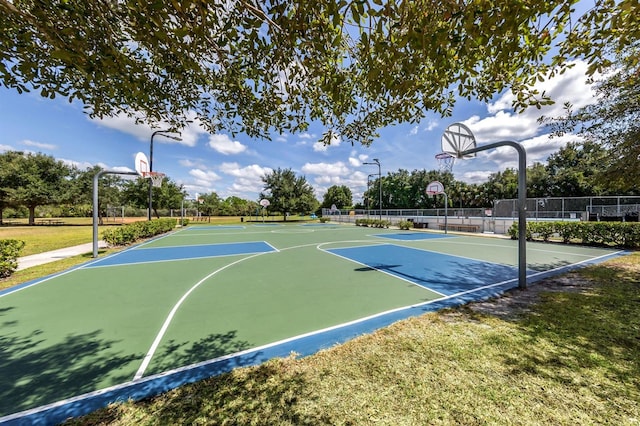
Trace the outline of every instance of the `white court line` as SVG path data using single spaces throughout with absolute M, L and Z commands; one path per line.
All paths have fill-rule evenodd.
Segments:
M 209 274 L 199 281 L 186 292 L 174 306 L 165 320 L 160 330 L 143 360 L 141 365 L 135 375 L 133 380 L 140 379 L 143 375 L 156 351 L 173 318 L 177 312 L 181 305 L 194 290 L 211 277 L 226 269 L 243 261 L 265 254 L 273 252 L 263 252 L 246 257 L 226 265 Z
M 478 246 L 500 248 L 509 249 L 513 249 L 513 246 L 493 244 L 469 243 L 464 242 L 442 241 L 443 239 L 435 240 L 439 243 L 461 245 L 465 245 Z M 545 253 L 565 255 L 566 256 L 572 256 L 585 257 L 590 258 L 592 255 L 568 252 L 531 248 L 529 244 L 527 244 L 527 251 L 533 251 Z M 419 240 L 422 241 L 437 242 L 433 240 Z M 598 249 L 600 248 L 594 247 L 591 249 Z M 606 247 L 602 249 L 607 250 Z

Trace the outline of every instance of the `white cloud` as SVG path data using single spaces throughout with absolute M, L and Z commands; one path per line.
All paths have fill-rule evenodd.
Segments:
M 362 163 L 361 162 L 359 159 L 353 157 L 349 157 L 349 159 L 348 160 L 350 165 L 354 167 L 360 167 Z
M 318 141 L 313 144 L 313 150 L 316 152 L 323 152 L 327 151 L 329 147 L 336 147 L 340 146 L 341 142 L 341 137 L 335 133 L 332 133 L 331 138 L 329 142 L 330 143 L 326 145 L 323 143 Z
M 52 150 L 56 150 L 58 146 L 51 144 L 43 143 L 32 141 L 27 139 L 22 141 L 21 144 L 25 146 L 38 148 L 39 149 Z
M 151 138 L 154 132 L 161 129 L 167 129 L 171 127 L 168 123 L 159 123 L 153 128 L 146 124 L 137 124 L 135 115 L 131 117 L 124 113 L 120 113 L 114 117 L 94 118 L 89 119 L 100 126 L 113 129 L 133 136 L 142 141 L 151 143 Z M 170 133 L 181 140 L 176 140 L 157 134 L 153 139 L 154 143 L 179 144 L 191 147 L 196 146 L 198 138 L 202 134 L 206 134 L 206 131 L 200 126 L 195 118 L 194 114 L 188 114 L 187 119 L 191 119 L 194 123 L 190 123 L 179 133 Z
M 586 75 L 588 66 L 586 62 L 578 60 L 571 62 L 572 67 L 564 72 L 553 77 L 537 83 L 534 87 L 541 93 L 544 93 L 556 102 L 552 105 L 544 106 L 539 110 L 534 107 L 528 109 L 522 114 L 536 117 L 541 115 L 552 116 L 557 116 L 562 114 L 563 104 L 568 101 L 573 104 L 575 108 L 580 108 L 593 102 L 595 94 L 589 84 Z M 493 114 L 501 110 L 510 110 L 515 97 L 512 92 L 507 92 L 496 101 L 488 106 L 488 113 Z
M 438 121 L 434 120 L 429 120 L 424 130 L 427 131 L 431 131 L 437 127 L 438 127 L 439 123 Z
M 129 173 L 136 172 L 133 168 L 126 166 L 111 166 L 105 163 L 101 162 L 94 164 L 89 162 L 72 160 L 64 158 L 57 158 L 58 161 L 60 161 L 69 166 L 75 167 L 81 171 L 85 171 L 94 167 L 97 166 L 104 170 L 112 171 L 114 172 Z M 139 175 L 131 175 L 129 176 L 125 175 L 120 176 L 125 179 L 130 179 L 135 178 Z
M 16 149 L 9 145 L 4 145 L 0 144 L 0 152 L 13 151 Z
M 182 166 L 190 168 L 193 168 L 198 166 L 198 163 L 189 159 L 182 159 L 178 161 L 178 165 L 179 164 Z
M 532 107 L 519 114 L 512 111 L 513 93 L 508 92 L 499 97 L 495 102 L 488 105 L 487 110 L 490 115 L 482 119 L 476 115 L 462 122 L 471 129 L 479 143 L 496 142 L 500 140 L 514 140 L 519 141 L 536 136 L 543 130 L 536 120 L 542 115 L 551 117 L 563 115 L 563 106 L 566 101 L 572 104 L 577 109 L 595 101 L 595 94 L 588 83 L 588 79 L 585 74 L 587 66 L 583 61 L 575 61 L 573 67 L 562 74 L 535 85 L 536 90 L 547 93 L 556 103 L 539 109 Z
M 244 152 L 247 148 L 246 146 L 237 141 L 231 140 L 228 135 L 220 134 L 209 135 L 209 146 L 216 151 L 224 155 L 237 154 Z
M 477 116 L 473 116 L 461 123 L 470 128 L 478 143 L 496 142 L 500 140 L 520 140 L 524 137 L 530 137 L 535 135 L 539 130 L 539 126 L 535 120 L 522 115 L 504 111 L 498 111 L 496 114 L 482 119 Z
M 342 162 L 337 162 L 335 163 L 307 163 L 302 167 L 302 171 L 307 174 L 315 175 L 330 176 L 345 176 L 351 173 L 350 169 Z
M 211 187 L 213 183 L 221 179 L 219 175 L 214 172 L 200 169 L 193 169 L 188 172 L 195 180 L 196 185 L 200 187 Z
M 237 163 L 223 163 L 219 169 L 222 173 L 233 176 L 237 177 L 256 179 L 260 179 L 264 176 L 272 173 L 274 171 L 268 167 L 262 167 L 255 164 L 243 167 L 242 167 Z
M 272 169 L 268 167 L 263 167 L 255 164 L 243 167 L 235 163 L 223 163 L 219 168 L 220 172 L 235 178 L 231 184 L 227 187 L 226 191 L 233 195 L 246 197 L 250 194 L 249 198 L 262 191 L 264 184 L 261 177 L 273 173 Z
M 411 128 L 409 132 L 409 135 L 416 135 L 418 133 L 419 127 L 417 126 L 415 126 Z
M 464 182 L 471 184 L 475 183 L 477 184 L 482 183 L 488 181 L 490 175 L 497 172 L 496 170 L 490 171 L 492 170 L 487 170 L 483 171 L 477 170 L 479 171 L 472 171 L 466 172 L 456 177 Z
M 367 174 L 360 171 L 355 171 L 345 176 L 335 175 L 332 176 L 328 175 L 321 175 L 314 178 L 312 182 L 317 195 L 321 200 L 330 186 L 339 185 L 344 185 L 351 189 L 354 200 L 361 198 L 361 194 L 366 187 L 367 179 Z
M 60 161 L 66 165 L 73 167 L 75 167 L 82 171 L 86 170 L 86 169 L 94 167 L 94 166 L 95 165 L 88 162 L 81 162 L 73 160 L 71 160 L 63 158 L 57 158 L 58 161 Z M 104 169 L 109 169 L 103 164 L 97 164 Z

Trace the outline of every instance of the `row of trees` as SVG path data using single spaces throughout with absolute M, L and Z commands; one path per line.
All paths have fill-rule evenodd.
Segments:
M 351 189 L 344 185 L 336 185 L 328 188 L 321 203 L 316 198 L 313 189 L 304 176 L 298 176 L 290 169 L 278 169 L 263 178 L 264 187 L 257 200 L 248 200 L 233 196 L 223 199 L 213 192 L 199 196 L 198 211 L 204 215 L 243 216 L 262 212 L 259 200 L 269 200 L 268 212 L 277 212 L 286 216 L 290 214 L 308 214 L 321 208 L 339 207 L 379 208 L 379 186 L 382 182 L 382 208 L 435 208 L 441 206 L 442 200 L 426 196 L 425 189 L 430 182 L 437 180 L 444 183 L 451 207 L 492 207 L 494 200 L 516 198 L 518 173 L 514 168 L 492 174 L 486 183 L 470 184 L 456 180 L 450 172 L 415 170 L 411 172 L 401 169 L 375 180 L 365 192 L 363 204 L 354 206 Z M 36 207 L 54 205 L 58 207 L 60 216 L 90 216 L 92 212 L 93 177 L 102 169 L 96 167 L 81 171 L 43 154 L 26 154 L 10 150 L 0 155 L 0 224 L 6 209 L 27 209 L 30 223 L 34 223 Z M 537 163 L 527 169 L 527 197 L 568 197 L 602 195 L 640 195 L 638 188 L 620 186 L 624 179 L 606 179 L 611 154 L 606 147 L 586 139 L 582 144 L 570 143 L 549 158 L 546 164 Z M 148 206 L 148 181 L 144 179 L 124 179 L 118 175 L 106 174 L 99 181 L 99 208 L 101 217 L 106 216 L 106 206 L 127 206 L 144 209 Z M 159 218 L 158 209 L 180 209 L 187 196 L 183 188 L 166 177 L 160 188 L 153 188 L 153 204 L 155 216 Z
M 607 148 L 587 139 L 584 143 L 570 143 L 551 156 L 546 164 L 537 163 L 527 168 L 527 196 L 531 198 L 596 196 L 615 195 L 640 195 L 640 189 L 636 186 L 626 184 L 627 179 L 607 179 L 610 172 L 607 166 L 610 162 L 611 155 Z M 462 207 L 491 207 L 496 199 L 517 199 L 518 175 L 517 169 L 508 169 L 490 175 L 488 181 L 480 184 L 470 184 L 455 180 L 452 174 L 448 172 L 417 170 L 410 172 L 402 169 L 382 177 L 382 208 L 435 208 L 442 205 L 442 199 L 429 198 L 425 192 L 427 185 L 434 180 L 440 181 L 445 187 L 451 206 Z M 364 205 L 359 207 L 379 208 L 379 182 L 377 178 L 364 194 Z
M 41 153 L 32 154 L 15 151 L 0 153 L 0 225 L 7 209 L 11 209 L 13 216 L 22 216 L 21 210 L 27 210 L 30 224 L 35 224 L 36 208 L 46 206 L 56 206 L 58 215 L 65 217 L 84 217 L 93 215 L 93 178 L 102 169 L 97 166 L 83 171 Z M 316 212 L 320 204 L 315 197 L 313 189 L 303 176 L 299 177 L 290 169 L 279 169 L 263 177 L 264 189 L 259 198 L 270 200 L 268 212 L 278 212 L 283 214 Z M 126 179 L 116 174 L 106 174 L 99 180 L 99 217 L 105 217 L 107 206 L 125 206 L 143 209 L 148 207 L 148 179 Z M 259 213 L 262 208 L 258 202 L 231 196 L 225 199 L 213 192 L 200 195 L 194 205 L 200 214 L 218 216 L 241 216 Z M 153 205 L 155 217 L 159 217 L 158 211 L 162 209 L 180 209 L 188 196 L 182 185 L 178 185 L 165 177 L 160 188 L 153 187 Z M 351 204 L 350 192 L 347 205 Z
M 36 208 L 53 205 L 59 207 L 59 216 L 91 216 L 93 209 L 93 178 L 102 169 L 98 166 L 82 171 L 50 156 L 39 153 L 34 154 L 15 151 L 8 151 L 0 155 L 0 224 L 7 209 L 12 209 L 15 215 L 21 216 L 20 211 L 24 209 L 28 211 L 29 224 L 35 224 Z M 125 180 L 118 175 L 107 174 L 99 180 L 99 209 L 100 217 L 106 216 L 106 206 L 121 206 L 125 205 L 141 208 L 148 206 L 148 181 L 144 179 Z M 170 208 L 180 208 L 185 193 L 181 185 L 177 185 L 166 177 L 161 188 L 153 188 L 154 211 L 158 217 L 157 209 Z

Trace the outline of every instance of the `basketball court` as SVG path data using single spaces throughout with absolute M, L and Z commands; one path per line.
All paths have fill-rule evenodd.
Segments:
M 496 295 L 518 285 L 518 242 L 504 238 L 370 228 L 329 224 L 244 224 L 240 226 L 190 225 L 175 232 L 51 276 L 0 292 L 2 363 L 0 367 L 0 422 L 11 424 L 52 423 L 90 412 L 111 402 L 141 398 L 239 367 L 258 364 L 274 357 L 284 357 L 293 352 L 303 357 L 408 317 Z M 620 251 L 589 247 L 528 243 L 527 248 L 527 283 L 619 255 Z

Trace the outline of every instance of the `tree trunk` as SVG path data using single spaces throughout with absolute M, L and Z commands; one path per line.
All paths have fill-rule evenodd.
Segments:
M 35 225 L 35 206 L 30 206 L 28 207 L 29 211 L 29 215 L 28 224 L 31 225 Z

